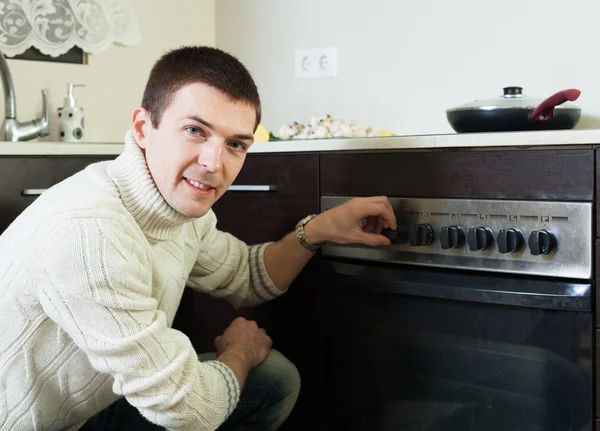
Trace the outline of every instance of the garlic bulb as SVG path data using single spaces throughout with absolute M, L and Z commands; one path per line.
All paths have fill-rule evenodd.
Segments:
M 338 119 L 333 119 L 335 120 L 330 121 L 329 129 L 331 133 L 335 135 L 337 133 L 341 130 L 341 128 L 342 120 Z
M 291 132 L 291 129 L 289 125 L 287 124 L 285 124 L 281 126 L 279 130 L 279 138 L 282 139 L 289 139 L 294 136 L 293 135 Z
M 289 124 L 285 124 L 280 127 L 279 134 L 280 139 L 313 139 L 336 138 L 369 137 L 379 136 L 379 132 L 373 127 L 369 127 L 366 129 L 361 129 L 356 121 L 348 123 L 341 119 L 328 114 L 323 115 L 319 114 L 312 114 L 307 125 L 296 122 Z
M 340 129 L 342 133 L 342 136 L 347 138 L 352 137 L 353 137 L 353 132 L 350 126 L 344 123 L 343 122 L 340 126 Z
M 329 129 L 326 127 L 322 125 L 320 125 L 315 129 L 314 133 L 316 137 L 321 139 L 324 138 L 329 137 Z
M 310 117 L 309 125 L 310 123 L 311 128 L 315 128 L 319 126 L 321 121 L 323 118 L 322 116 L 318 114 L 315 114 Z
M 370 127 L 366 129 L 366 136 L 368 137 L 372 137 L 379 136 L 379 132 L 374 128 L 372 127 Z

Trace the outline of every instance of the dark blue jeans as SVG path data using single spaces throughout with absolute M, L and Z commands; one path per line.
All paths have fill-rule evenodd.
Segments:
M 300 377 L 296 367 L 279 352 L 272 349 L 265 361 L 250 372 L 237 406 L 231 415 L 217 430 L 222 431 L 276 431 L 287 418 L 295 405 L 300 389 Z M 134 430 L 147 431 L 164 430 L 164 428 L 149 422 L 139 413 L 137 409 L 129 404 L 125 398 L 121 398 L 106 409 L 89 419 L 80 431 L 117 430 Z M 212 360 L 216 359 L 216 353 L 207 353 L 198 356 L 200 361 Z

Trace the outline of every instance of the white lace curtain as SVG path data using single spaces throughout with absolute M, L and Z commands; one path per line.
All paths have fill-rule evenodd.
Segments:
M 107 49 L 113 42 L 125 45 L 135 45 L 140 43 L 141 37 L 131 0 L 0 0 L 0 51 L 9 57 L 20 54 L 32 46 L 47 55 L 58 56 L 77 46 L 89 53 L 98 53 Z

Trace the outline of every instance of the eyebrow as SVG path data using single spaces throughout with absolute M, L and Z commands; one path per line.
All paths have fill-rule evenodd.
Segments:
M 204 125 L 208 128 L 212 130 L 214 130 L 214 126 L 209 122 L 195 115 L 189 115 L 184 118 L 185 119 L 190 119 L 195 121 Z M 236 134 L 232 136 L 234 137 L 233 138 L 244 140 L 254 140 L 254 136 L 253 135 L 245 134 Z

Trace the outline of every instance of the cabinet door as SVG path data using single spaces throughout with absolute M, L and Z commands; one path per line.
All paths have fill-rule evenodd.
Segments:
M 250 309 L 235 310 L 226 302 L 186 289 L 173 326 L 185 333 L 191 340 L 198 352 L 214 351 L 214 338 L 222 333 L 237 315 L 253 320 L 266 329 L 273 340 L 273 347 L 280 351 L 297 366 L 302 377 L 302 390 L 296 407 L 282 430 L 317 430 L 320 424 L 319 407 L 318 373 L 319 307 L 315 266 L 314 262 L 307 266 L 285 294 L 274 300 Z M 234 184 L 243 190 L 230 190 L 215 204 L 214 209 L 218 219 L 218 229 L 231 233 L 245 242 L 252 244 L 278 240 L 293 229 L 298 220 L 309 214 L 318 212 L 317 155 L 249 155 L 243 168 Z
M 92 163 L 103 160 L 109 160 L 115 157 L 86 156 L 52 157 L 42 156 L 30 157 L 20 156 L 18 157 L 0 157 L 0 232 L 1 234 L 23 210 L 35 200 L 38 192 L 48 188 L 79 171 Z
M 218 228 L 231 233 L 250 244 L 255 244 L 267 241 L 276 241 L 291 231 L 299 220 L 308 214 L 317 212 L 319 203 L 318 186 L 317 156 L 301 155 L 257 155 L 248 157 L 245 165 L 232 187 L 213 207 L 218 219 Z

